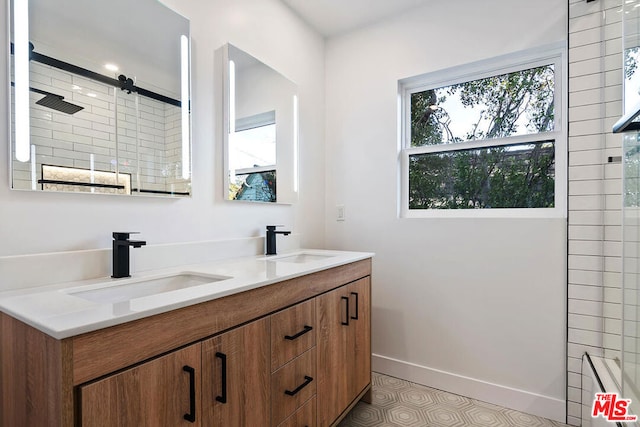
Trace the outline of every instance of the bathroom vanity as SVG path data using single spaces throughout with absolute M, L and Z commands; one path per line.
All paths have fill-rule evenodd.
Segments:
M 0 398 L 1 427 L 32 426 L 280 426 L 295 427 L 336 425 L 359 400 L 370 401 L 371 385 L 371 254 L 324 251 L 325 255 L 304 253 L 281 257 L 262 257 L 190 268 L 189 274 L 210 274 L 219 281 L 117 302 L 94 283 L 41 288 L 0 296 L 1 345 Z M 37 303 L 58 298 L 69 306 L 56 313 L 43 314 Z M 100 298 L 112 300 L 101 305 Z

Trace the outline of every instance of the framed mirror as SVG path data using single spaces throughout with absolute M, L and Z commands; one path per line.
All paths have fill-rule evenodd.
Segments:
M 188 20 L 155 0 L 93 0 L 11 0 L 9 19 L 11 48 L 10 53 L 11 76 L 10 165 L 12 188 L 22 190 L 166 196 L 189 196 L 191 192 L 190 57 L 190 25 Z
M 275 203 L 292 203 L 297 200 L 298 124 L 297 86 L 277 71 L 233 45 L 227 44 L 223 49 L 225 69 L 224 75 L 225 87 L 224 120 L 225 172 L 224 198 L 228 200 Z

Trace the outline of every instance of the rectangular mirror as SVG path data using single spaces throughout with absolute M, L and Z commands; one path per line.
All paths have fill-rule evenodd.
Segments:
M 224 197 L 228 200 L 279 203 L 293 203 L 297 198 L 298 103 L 296 85 L 281 74 L 247 53 L 228 43 L 224 48 L 225 114 L 225 178 Z
M 191 191 L 190 70 L 190 25 L 188 20 L 155 0 L 93 0 L 10 0 L 11 76 L 10 164 L 12 188 L 24 190 L 168 196 L 189 196 Z

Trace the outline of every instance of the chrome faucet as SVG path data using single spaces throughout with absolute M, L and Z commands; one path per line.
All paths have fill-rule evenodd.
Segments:
M 112 278 L 119 278 L 130 277 L 130 252 L 129 247 L 138 248 L 146 244 L 146 241 L 136 240 L 129 240 L 130 234 L 137 234 L 139 233 L 127 232 L 113 232 L 112 252 L 113 266 L 113 271 Z
M 270 225 L 266 227 L 266 255 L 277 255 L 276 246 L 276 234 L 288 235 L 292 233 L 289 231 L 276 231 L 276 226 Z

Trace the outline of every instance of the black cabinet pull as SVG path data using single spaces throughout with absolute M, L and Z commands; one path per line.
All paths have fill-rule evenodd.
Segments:
M 349 326 L 349 298 L 345 296 L 343 296 L 342 298 L 341 296 L 341 300 L 346 302 L 345 306 L 346 308 L 346 315 L 345 317 L 346 321 L 342 321 L 341 319 L 341 325 Z
M 355 296 L 355 316 L 351 316 L 351 319 L 356 320 L 358 320 L 359 310 L 359 294 L 356 292 L 351 292 L 351 296 Z
M 216 401 L 224 404 L 227 403 L 227 358 L 226 354 L 220 352 L 216 352 L 215 357 L 221 359 L 221 373 L 222 391 L 221 395 L 215 397 Z
M 289 340 L 294 340 L 307 333 L 314 329 L 313 328 L 313 327 L 306 325 L 305 325 L 302 331 L 299 332 L 292 336 L 288 335 L 286 335 L 285 334 L 284 339 Z
M 184 419 L 192 423 L 194 423 L 196 419 L 196 404 L 195 377 L 195 369 L 189 366 L 185 365 L 182 370 L 189 374 L 189 390 L 190 408 L 190 412 L 184 415 Z
M 285 390 L 285 394 L 290 396 L 294 396 L 295 395 L 299 392 L 305 387 L 313 381 L 313 378 L 308 376 L 304 376 L 305 381 L 302 384 L 292 391 L 288 390 Z

